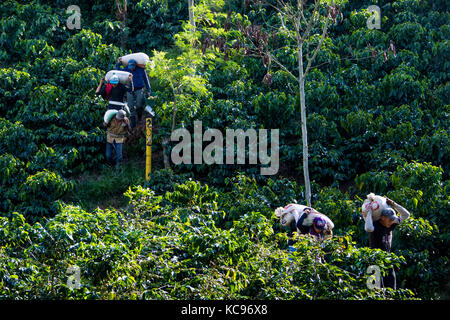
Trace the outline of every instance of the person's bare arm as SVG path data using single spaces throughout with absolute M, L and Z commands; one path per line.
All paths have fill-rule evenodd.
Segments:
M 124 121 L 127 127 L 127 129 L 130 133 L 132 130 L 132 128 L 131 128 L 129 119 L 126 117 L 125 116 Z
M 368 210 L 368 211 L 365 218 L 365 231 L 368 232 L 373 232 L 374 230 L 373 222 L 372 217 L 372 210 Z
M 410 217 L 410 215 L 409 211 L 394 201 L 388 198 L 386 198 L 386 201 L 388 205 L 389 205 L 396 210 L 399 215 L 398 222 L 397 220 L 398 224 L 404 223 L 403 222 Z
M 104 78 L 102 78 L 96 90 L 96 94 L 98 94 L 100 91 L 104 83 Z

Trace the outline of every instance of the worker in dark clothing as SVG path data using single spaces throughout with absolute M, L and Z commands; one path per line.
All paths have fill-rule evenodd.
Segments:
M 289 225 L 290 230 L 288 233 L 289 240 L 287 245 L 291 246 L 295 243 L 292 238 L 294 232 L 296 231 L 300 234 L 309 234 L 314 236 L 318 240 L 325 240 L 331 238 L 333 235 L 332 228 L 335 226 L 330 226 L 324 218 L 317 216 L 314 219 L 311 226 L 303 225 L 304 221 L 309 215 L 316 211 L 312 208 L 308 208 L 304 210 L 304 214 L 296 221 L 295 219 L 292 220 L 290 226 Z M 332 223 L 330 219 L 330 225 Z
M 131 73 L 129 77 L 131 84 L 129 88 L 119 82 L 119 78 L 117 75 L 113 75 L 110 79 L 108 83 L 103 87 L 104 82 L 104 78 L 102 78 L 99 85 L 96 90 L 96 95 L 99 95 L 108 100 L 108 110 L 112 109 L 121 110 L 125 106 L 124 102 L 124 98 L 126 93 L 133 90 L 133 77 Z
M 367 223 L 365 228 L 368 233 L 369 231 L 369 247 L 375 249 L 380 249 L 387 252 L 391 251 L 393 231 L 397 226 L 409 218 L 410 214 L 406 209 L 396 203 L 387 197 L 386 202 L 391 208 L 384 209 L 382 212 L 379 220 L 372 223 L 371 211 L 367 216 L 365 220 L 370 219 L 369 223 Z M 396 290 L 396 276 L 393 267 L 384 278 L 382 276 L 381 283 L 383 287 L 389 287 Z M 397 216 L 395 211 L 399 212 L 399 216 Z
M 295 230 L 301 234 L 308 234 L 314 236 L 316 240 L 320 241 L 325 240 L 332 237 L 332 231 L 327 222 L 324 218 L 317 216 L 314 218 L 311 226 L 307 226 L 303 225 L 305 219 L 314 209 L 309 208 L 304 211 L 304 213 L 296 223 L 295 220 L 292 221 L 290 226 L 291 232 L 288 233 L 289 240 L 288 243 L 288 249 L 290 253 L 291 253 L 297 250 L 295 247 L 293 247 L 294 242 L 292 238 L 292 234 Z M 316 262 L 322 263 L 322 260 L 320 256 L 316 256 Z M 288 259 L 292 260 L 291 258 Z
M 311 226 L 305 226 L 304 227 L 303 222 L 309 213 L 310 215 L 311 211 L 309 210 L 305 210 L 305 214 L 300 217 L 296 224 L 296 228 L 300 231 L 301 234 L 309 234 L 314 236 L 319 240 L 323 240 L 328 237 L 327 231 L 328 229 L 326 220 L 320 217 L 315 217 Z M 332 233 L 330 229 L 331 234 L 332 236 Z
M 149 81 L 146 73 L 145 68 L 138 66 L 135 60 L 131 59 L 128 63 L 126 67 L 122 69 L 120 69 L 122 62 L 120 57 L 116 65 L 116 70 L 120 70 L 130 72 L 133 76 L 133 89 L 127 93 L 127 97 L 128 105 L 130 109 L 130 115 L 131 127 L 134 128 L 137 122 L 139 122 L 143 112 L 144 106 L 144 86 L 146 89 L 146 94 L 150 99 L 151 93 L 151 89 Z

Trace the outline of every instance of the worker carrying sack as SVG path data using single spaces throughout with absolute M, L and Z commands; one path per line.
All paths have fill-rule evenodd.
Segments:
M 105 76 L 105 81 L 109 82 L 111 78 L 113 75 L 117 75 L 119 79 L 119 83 L 123 84 L 124 85 L 129 86 L 130 84 L 129 75 L 130 77 L 131 73 L 125 71 L 115 70 L 110 70 Z
M 145 65 L 150 62 L 149 56 L 146 54 L 142 52 L 138 52 L 140 53 L 135 53 L 126 55 L 121 57 L 121 61 L 122 63 L 125 67 L 127 66 L 129 61 L 131 60 L 135 60 L 137 65 L 140 67 L 145 68 Z
M 364 220 L 366 220 L 367 214 L 371 209 L 372 215 L 372 220 L 375 221 L 379 220 L 381 216 L 382 211 L 385 209 L 389 208 L 389 206 L 386 201 L 386 198 L 378 195 L 373 194 L 375 193 L 371 193 L 367 195 L 367 199 L 363 201 L 362 209 L 362 213 Z
M 298 204 L 290 204 L 285 207 L 280 207 L 275 210 L 275 216 L 280 218 L 280 222 L 282 226 L 289 228 L 294 220 L 296 224 L 305 213 L 306 215 L 305 210 L 309 209 L 311 212 L 307 215 L 303 221 L 302 225 L 308 227 L 312 226 L 315 218 L 320 217 L 326 221 L 326 228 L 329 232 L 334 228 L 334 224 L 330 218 L 314 209 L 310 207 Z

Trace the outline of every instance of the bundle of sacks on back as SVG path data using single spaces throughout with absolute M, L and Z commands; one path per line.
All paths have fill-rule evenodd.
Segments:
M 373 231 L 374 229 L 373 225 L 373 221 L 377 221 L 380 219 L 382 211 L 390 207 L 387 203 L 386 198 L 381 196 L 370 193 L 364 201 L 362 207 L 362 213 L 365 223 L 365 230 L 369 232 Z
M 119 83 L 123 84 L 124 85 L 129 86 L 131 82 L 130 81 L 130 77 L 131 73 L 125 71 L 115 70 L 111 70 L 105 75 L 105 79 L 108 83 L 115 74 L 119 79 Z
M 123 65 L 126 66 L 127 66 L 129 61 L 132 60 L 134 60 L 139 67 L 144 68 L 145 68 L 146 64 L 150 62 L 149 56 L 146 54 L 142 52 L 137 52 L 139 53 L 134 53 L 130 54 L 120 57 L 120 59 Z
M 380 219 L 381 213 L 384 209 L 389 208 L 389 206 L 386 201 L 386 198 L 378 195 L 373 194 L 375 193 L 370 193 L 369 195 L 368 193 L 366 200 L 364 200 L 362 207 L 362 213 L 365 220 L 370 210 L 371 212 L 373 221 L 376 221 Z
M 275 210 L 275 216 L 279 218 L 281 225 L 288 228 L 292 231 L 297 231 L 298 234 L 312 234 L 319 238 L 323 238 L 325 236 L 332 236 L 332 229 L 334 228 L 334 224 L 329 217 L 310 207 L 298 204 L 290 204 L 284 207 L 280 207 Z

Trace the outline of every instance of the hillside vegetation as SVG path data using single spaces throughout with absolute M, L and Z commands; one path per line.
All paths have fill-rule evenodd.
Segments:
M 330 27 L 305 83 L 312 206 L 334 220 L 334 238 L 321 244 L 308 237 L 298 237 L 294 254 L 287 251 L 288 236 L 274 215 L 274 209 L 292 202 L 305 203 L 298 85 L 285 71 L 250 51 L 253 39 L 266 36 L 265 48 L 277 49 L 277 59 L 293 72 L 298 69 L 297 49 L 285 30 L 278 29 L 277 12 L 257 0 L 196 0 L 196 30 L 190 29 L 187 0 L 128 0 L 126 24 L 114 1 L 76 1 L 81 11 L 81 29 L 68 29 L 66 9 L 73 1 L 2 1 L 0 5 L 0 299 L 441 299 L 449 297 L 449 271 L 450 141 L 449 137 L 450 17 L 445 0 L 420 0 L 374 1 L 381 9 L 381 29 L 367 29 L 369 1 L 344 1 L 338 6 L 342 15 Z M 128 161 L 120 173 L 105 167 L 105 131 L 102 125 L 106 102 L 94 93 L 99 81 L 122 55 L 139 51 L 148 53 L 152 62 L 147 66 L 155 99 L 153 154 L 156 159 L 149 182 L 145 181 L 143 164 L 145 143 L 143 136 L 128 146 Z M 280 129 L 280 171 L 274 176 L 260 176 L 260 165 L 173 165 L 163 169 L 163 152 L 168 157 L 175 144 L 166 142 L 173 128 L 184 127 L 193 133 L 195 120 L 201 120 L 204 129 Z M 387 196 L 409 210 L 412 217 L 395 230 L 392 253 L 368 248 L 368 239 L 361 213 L 361 204 L 369 192 Z M 378 265 L 383 273 L 395 265 L 398 289 L 369 290 L 366 269 L 371 265 Z M 68 267 L 79 267 L 80 288 L 68 288 Z M 305 42 L 306 49 L 317 45 L 321 30 L 317 29 Z

